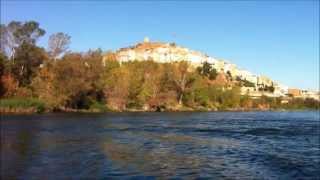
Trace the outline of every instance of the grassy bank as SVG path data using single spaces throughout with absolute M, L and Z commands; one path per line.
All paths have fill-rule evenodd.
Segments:
M 251 111 L 289 111 L 302 110 L 300 111 L 309 110 L 318 110 L 318 108 L 310 108 L 303 106 L 283 106 L 276 108 L 277 107 L 261 108 L 245 108 L 241 107 L 237 108 L 209 108 L 201 106 L 197 107 L 179 106 L 170 107 L 166 107 L 162 109 L 156 110 L 158 109 L 147 109 L 131 108 L 127 108 L 121 111 L 109 109 L 106 105 L 97 102 L 93 102 L 87 109 L 83 109 L 65 108 L 54 109 L 46 106 L 44 102 L 38 99 L 34 98 L 10 98 L 6 99 L 0 99 L 0 113 L 7 114 L 29 114 L 33 113 L 54 112 L 66 112 L 87 113 L 91 113 L 114 112 L 152 112 L 156 111 L 165 112 L 203 112 L 226 111 L 238 112 Z
M 37 99 L 33 98 L 11 98 L 9 99 L 1 99 L 0 102 L 0 112 L 3 113 L 40 113 L 45 111 L 46 110 L 45 103 Z

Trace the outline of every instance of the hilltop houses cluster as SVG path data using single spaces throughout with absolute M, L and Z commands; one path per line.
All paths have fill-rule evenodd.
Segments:
M 319 100 L 319 92 L 307 91 L 305 90 L 291 89 L 287 86 L 278 83 L 265 76 L 256 75 L 246 70 L 238 68 L 236 65 L 223 60 L 218 59 L 207 55 L 197 51 L 191 50 L 190 49 L 178 46 L 174 43 L 150 42 L 149 38 L 145 38 L 144 41 L 133 46 L 128 47 L 119 49 L 116 53 L 116 57 L 119 62 L 138 61 L 152 60 L 156 62 L 163 63 L 182 61 L 186 61 L 190 62 L 191 66 L 196 67 L 202 66 L 204 62 L 208 62 L 219 73 L 225 73 L 230 75 L 234 79 L 242 81 L 250 82 L 251 86 L 241 86 L 241 94 L 245 95 L 246 94 L 254 98 L 262 96 L 275 97 L 289 97 L 311 98 Z

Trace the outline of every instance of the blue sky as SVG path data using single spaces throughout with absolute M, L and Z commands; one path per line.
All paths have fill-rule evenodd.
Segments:
M 319 1 L 267 1 L 263 2 L 253 1 L 190 1 L 185 2 L 165 0 L 152 2 L 144 1 L 123 1 L 119 2 L 113 1 L 95 1 L 75 0 L 66 2 L 49 0 L 45 1 L 5 1 L 1 0 L 1 23 L 6 24 L 13 20 L 23 21 L 32 20 L 38 21 L 47 32 L 45 36 L 39 40 L 39 45 L 46 47 L 49 34 L 57 32 L 65 32 L 72 37 L 71 51 L 84 51 L 90 49 L 101 48 L 105 50 L 113 50 L 136 43 L 147 36 L 152 40 L 167 42 L 175 42 L 179 45 L 203 52 L 214 57 L 225 59 L 236 64 L 240 67 L 248 70 L 256 74 L 262 74 L 288 86 L 309 89 L 319 89 Z

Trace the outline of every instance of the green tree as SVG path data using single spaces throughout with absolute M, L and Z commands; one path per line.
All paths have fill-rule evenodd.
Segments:
M 235 108 L 239 107 L 240 103 L 240 91 L 239 87 L 234 87 L 231 89 L 224 89 L 222 92 L 220 99 L 221 108 L 223 109 L 228 108 Z
M 215 80 L 218 74 L 215 68 L 212 68 L 212 65 L 206 61 L 206 63 L 205 61 L 202 65 L 202 66 L 196 68 L 198 69 L 196 69 L 198 73 L 204 76 L 209 78 L 211 80 Z
M 207 62 L 204 62 L 202 68 L 202 75 L 206 76 L 210 76 L 209 75 L 212 69 L 211 64 Z
M 146 61 L 145 64 L 145 68 L 143 80 L 142 88 L 138 96 L 138 98 L 141 103 L 141 104 L 148 105 L 149 108 L 155 108 L 160 106 L 161 104 L 160 100 L 161 86 L 161 82 L 163 75 L 163 69 L 161 64 L 153 62 L 154 61 Z
M 3 76 L 5 73 L 5 64 L 7 60 L 7 58 L 4 53 L 0 52 L 0 97 L 2 97 L 4 95 L 5 91 L 4 83 L 2 82 Z
M 217 69 L 212 68 L 209 74 L 209 79 L 211 80 L 215 80 L 218 74 L 216 70 Z
M 115 110 L 119 110 L 121 111 L 125 109 L 127 104 L 128 104 L 129 90 L 129 81 L 130 75 L 127 69 L 120 67 L 119 68 L 115 68 L 111 70 L 105 78 L 105 82 L 104 93 L 106 96 L 106 100 L 109 107 L 110 108 Z
M 7 25 L 1 24 L 0 29 L 1 27 L 1 31 L 0 37 L 1 41 L 1 51 L 5 54 L 10 58 L 13 57 L 15 48 L 18 46 L 16 38 L 14 34 L 17 30 L 17 29 L 22 27 L 21 22 L 13 21 Z
M 37 95 L 52 107 L 57 109 L 58 108 L 69 107 L 67 108 L 86 109 L 93 103 L 104 100 L 102 87 L 99 82 L 103 73 L 103 67 L 101 66 L 102 58 L 101 54 L 93 51 L 84 54 L 74 53 L 65 54 L 61 61 L 47 63 L 45 67 L 41 68 L 38 74 L 33 81 L 32 86 Z
M 18 45 L 20 45 L 24 43 L 35 45 L 39 37 L 43 36 L 45 34 L 45 30 L 41 29 L 38 22 L 33 21 L 29 21 L 24 23 L 14 32 L 14 35 L 16 39 Z
M 227 71 L 227 76 L 229 80 L 232 80 L 232 75 L 230 71 Z
M 123 65 L 123 68 L 126 68 L 130 75 L 129 78 L 129 89 L 128 102 L 127 106 L 130 107 L 136 107 L 140 108 L 141 107 L 143 102 L 139 101 L 139 94 L 141 93 L 143 84 L 144 82 L 144 78 L 145 70 L 149 67 L 145 66 L 145 62 L 133 61 L 134 62 L 130 62 Z
M 0 52 L 0 76 L 1 78 L 3 74 L 4 76 L 5 70 L 5 65 L 8 60 L 4 53 Z
M 6 26 L 4 24 L 0 24 L 0 53 L 4 55 L 6 55 L 7 52 L 6 51 L 7 42 L 6 33 L 7 29 L 6 31 Z
M 28 21 L 24 23 L 17 21 L 13 21 L 6 25 L 1 25 L 1 50 L 7 54 L 10 58 L 14 59 L 16 48 L 20 47 L 23 44 L 28 44 L 35 45 L 38 39 L 39 38 L 45 34 L 45 30 L 41 29 L 38 22 L 32 21 Z
M 24 43 L 16 49 L 16 54 L 14 58 L 14 62 L 12 65 L 12 72 L 17 80 L 18 80 L 20 86 L 24 86 L 29 85 L 32 79 L 36 72 L 39 68 L 42 63 L 47 59 L 47 55 L 44 49 L 31 44 L 25 43 Z
M 249 87 L 255 87 L 255 84 L 247 80 L 240 80 L 240 81 L 242 85 L 242 86 Z
M 195 73 L 193 74 L 194 80 L 191 86 L 186 92 L 184 96 L 184 100 L 183 100 L 186 105 L 190 107 L 205 106 L 205 107 L 209 104 L 208 90 L 208 86 L 207 79 L 200 75 L 197 74 L 199 73 Z
M 194 78 L 193 74 L 189 71 L 190 67 L 190 65 L 188 62 L 184 61 L 181 61 L 173 65 L 171 77 L 176 89 L 176 91 L 178 95 L 178 101 L 179 105 L 182 105 L 183 96 L 187 89 L 190 88 L 195 79 Z

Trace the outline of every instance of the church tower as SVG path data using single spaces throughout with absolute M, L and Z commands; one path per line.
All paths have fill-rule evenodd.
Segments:
M 144 43 L 149 43 L 150 41 L 148 37 L 145 37 L 144 39 Z

